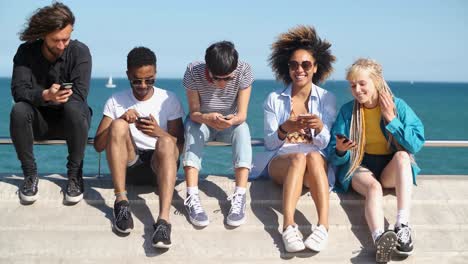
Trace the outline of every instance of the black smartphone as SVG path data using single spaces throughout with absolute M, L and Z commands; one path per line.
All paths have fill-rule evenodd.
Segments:
M 142 122 L 140 121 L 144 119 L 145 120 L 150 120 L 152 119 L 148 116 L 139 116 L 141 117 L 137 117 L 137 121 L 140 122 Z
M 226 120 L 229 120 L 233 118 L 233 116 L 223 116 L 222 118 Z
M 60 90 L 69 89 L 71 89 L 73 87 L 73 83 L 62 83 L 60 87 Z
M 349 137 L 348 139 L 345 135 L 339 133 L 335 135 L 337 136 L 336 137 L 340 139 L 346 139 L 342 142 L 344 143 L 347 143 L 349 141 Z

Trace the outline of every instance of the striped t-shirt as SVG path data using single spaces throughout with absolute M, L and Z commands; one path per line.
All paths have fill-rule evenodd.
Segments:
M 219 88 L 215 86 L 215 84 L 207 79 L 207 75 L 206 64 L 203 62 L 193 62 L 188 65 L 184 75 L 183 84 L 186 89 L 198 91 L 200 99 L 200 113 L 206 113 L 217 112 L 223 115 L 236 114 L 238 110 L 237 103 L 238 93 L 240 89 L 245 89 L 251 86 L 253 82 L 253 76 L 250 65 L 245 62 L 239 61 L 237 67 L 234 71 L 234 79 L 228 82 L 224 88 Z

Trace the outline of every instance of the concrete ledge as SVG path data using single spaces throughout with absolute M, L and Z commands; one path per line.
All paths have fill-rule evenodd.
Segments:
M 330 243 L 326 250 L 318 254 L 306 251 L 295 254 L 285 253 L 281 240 L 281 188 L 269 181 L 255 181 L 248 184 L 248 219 L 245 225 L 234 229 L 225 225 L 224 220 L 230 208 L 226 199 L 234 187 L 234 182 L 226 177 L 210 176 L 200 182 L 201 200 L 211 220 L 209 227 L 199 230 L 188 223 L 183 204 L 185 196 L 185 183 L 179 181 L 175 190 L 171 213 L 173 247 L 168 251 L 159 251 L 151 247 L 152 225 L 157 217 L 159 202 L 153 188 L 148 186 L 128 186 L 135 228 L 128 237 L 121 237 L 112 232 L 112 212 L 114 197 L 110 177 L 85 177 L 85 200 L 71 207 L 63 205 L 63 190 L 66 185 L 66 179 L 60 175 L 41 175 L 39 185 L 40 199 L 32 205 L 21 205 L 18 200 L 17 190 L 23 178 L 13 175 L 0 175 L 0 206 L 2 213 L 0 220 L 0 263 L 98 263 L 107 262 L 142 263 L 167 263 L 278 263 L 287 260 L 292 263 L 374 263 L 374 250 L 364 216 L 362 197 L 352 193 L 343 195 L 332 193 L 330 197 Z M 411 222 L 415 233 L 415 253 L 403 263 L 468 263 L 468 176 L 419 176 L 418 187 L 414 188 Z M 304 236 L 308 236 L 317 220 L 314 204 L 305 189 L 299 201 L 295 217 Z M 396 201 L 392 192 L 387 191 L 383 201 L 387 224 L 392 227 L 396 214 Z

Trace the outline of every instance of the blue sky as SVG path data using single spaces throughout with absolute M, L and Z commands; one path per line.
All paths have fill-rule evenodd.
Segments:
M 376 59 L 383 64 L 385 77 L 389 80 L 439 81 L 468 82 L 468 1 L 456 0 L 371 1 L 367 0 L 345 1 L 316 1 L 308 0 L 286 1 L 241 0 L 235 1 L 156 1 L 115 1 L 106 0 L 84 1 L 62 1 L 71 8 L 76 17 L 75 29 L 72 36 L 88 45 L 93 55 L 93 77 L 116 76 L 125 76 L 126 55 L 134 46 L 146 46 L 155 51 L 158 59 L 158 77 L 163 78 L 182 78 L 187 64 L 194 60 L 203 60 L 206 47 L 219 40 L 229 40 L 234 42 L 242 59 L 250 63 L 257 79 L 274 79 L 267 61 L 271 44 L 279 34 L 296 25 L 303 24 L 315 26 L 320 36 L 332 42 L 332 51 L 337 58 L 332 79 L 343 80 L 346 69 L 355 59 L 362 56 Z M 50 4 L 51 1 L 30 0 L 0 1 L 0 76 L 11 77 L 12 59 L 20 42 L 17 34 L 35 9 Z

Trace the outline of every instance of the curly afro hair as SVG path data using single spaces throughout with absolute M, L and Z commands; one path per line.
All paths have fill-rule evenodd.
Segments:
M 310 26 L 301 25 L 291 29 L 286 33 L 280 34 L 277 39 L 272 45 L 272 52 L 269 58 L 269 62 L 275 74 L 277 79 L 288 85 L 292 82 L 289 72 L 288 63 L 290 58 L 296 50 L 302 49 L 310 52 L 316 61 L 317 71 L 314 75 L 312 81 L 315 84 L 321 83 L 330 75 L 333 70 L 332 64 L 336 59 L 334 55 L 332 55 L 330 49 L 331 45 L 328 41 L 320 39 L 317 35 L 315 29 Z

